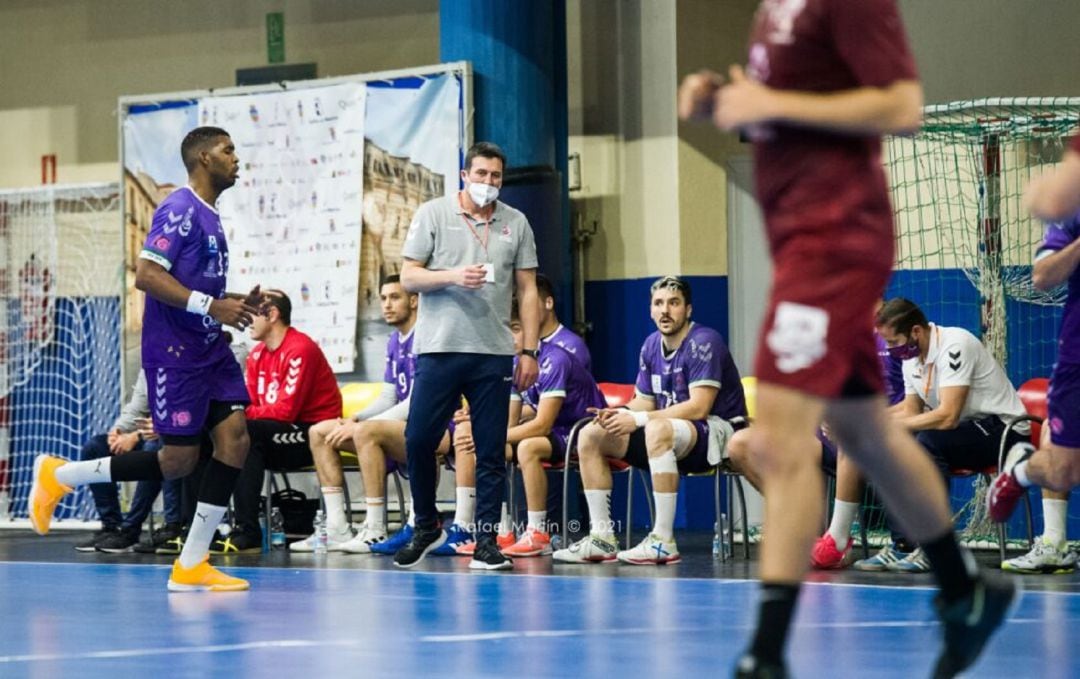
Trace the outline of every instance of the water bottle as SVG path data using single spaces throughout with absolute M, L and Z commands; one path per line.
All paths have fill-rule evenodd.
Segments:
M 713 559 L 719 559 L 722 554 L 721 538 L 720 535 L 722 529 L 721 525 L 721 521 L 717 521 L 714 525 L 714 536 L 713 536 L 711 553 Z
M 325 514 L 322 509 L 316 511 L 314 523 L 315 539 L 314 552 L 317 555 L 324 555 L 328 553 L 328 537 Z
M 271 548 L 277 550 L 285 548 L 286 540 L 283 517 L 279 508 L 273 507 L 271 515 L 270 524 Z
M 719 547 L 722 560 L 726 560 L 732 557 L 731 549 L 732 539 L 732 533 L 729 519 L 726 513 L 721 513 L 721 526 L 720 537 L 721 543 Z

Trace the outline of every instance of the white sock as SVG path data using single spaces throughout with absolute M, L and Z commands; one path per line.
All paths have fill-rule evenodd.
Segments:
M 453 523 L 471 532 L 474 530 L 475 515 L 476 493 L 475 487 L 456 487 L 456 501 L 455 514 Z
M 378 532 L 386 532 L 386 506 L 385 499 L 380 497 L 376 498 L 366 497 L 367 512 L 365 524 L 368 528 Z
M 1025 460 L 1014 466 L 1012 473 L 1019 484 L 1025 488 L 1030 486 L 1031 482 L 1028 477 L 1026 472 L 1029 460 Z
M 111 465 L 112 457 L 109 456 L 93 460 L 70 462 L 57 468 L 55 474 L 57 481 L 66 486 L 73 487 L 85 484 L 111 482 Z
M 656 518 L 652 533 L 665 540 L 669 541 L 673 539 L 673 526 L 676 509 L 677 493 L 653 492 L 656 512 Z
M 852 523 L 860 507 L 860 503 L 837 500 L 834 503 L 834 513 L 827 534 L 833 537 L 837 550 L 843 552 L 846 548 L 850 536 Z
M 527 529 L 532 529 L 541 532 L 545 532 L 546 514 L 546 510 L 539 511 L 527 511 Z
M 342 487 L 322 487 L 321 492 L 326 506 L 327 518 L 327 533 L 339 535 L 348 531 L 348 523 L 345 511 L 345 501 L 344 492 Z
M 585 494 L 590 516 L 590 531 L 602 537 L 610 538 L 614 536 L 613 526 L 610 515 L 610 505 L 611 489 L 605 490 L 586 490 Z
M 415 529 L 415 515 L 413 510 L 413 506 L 411 500 L 406 502 L 405 510 L 407 514 L 407 520 L 406 525 L 407 525 Z
M 501 511 L 500 522 L 496 532 L 497 535 L 503 535 L 513 532 L 513 528 L 509 513 L 508 503 L 504 501 L 501 506 Z
M 189 532 L 184 541 L 182 551 L 179 558 L 181 566 L 185 568 L 192 568 L 197 565 L 207 556 L 209 547 L 215 531 L 225 514 L 226 507 L 212 505 L 202 502 L 198 502 Z
M 1043 540 L 1060 549 L 1064 546 L 1067 538 L 1066 533 L 1066 525 L 1068 501 L 1063 500 L 1043 498 L 1042 502 L 1044 522 Z

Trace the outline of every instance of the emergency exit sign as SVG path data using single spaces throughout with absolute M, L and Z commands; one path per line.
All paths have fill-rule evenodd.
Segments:
M 284 15 L 280 12 L 266 14 L 266 30 L 268 62 L 272 64 L 281 63 L 285 62 L 285 48 Z

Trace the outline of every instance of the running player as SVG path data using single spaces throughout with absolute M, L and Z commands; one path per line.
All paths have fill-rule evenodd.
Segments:
M 94 461 L 68 463 L 59 457 L 40 456 L 35 460 L 30 515 L 35 532 L 47 534 L 55 507 L 75 486 L 90 483 L 183 477 L 197 465 L 201 436 L 208 430 L 215 450 L 205 472 L 192 525 L 167 585 L 170 591 L 204 590 L 229 591 L 249 589 L 247 582 L 216 570 L 208 563 L 208 547 L 223 516 L 249 448 L 244 409 L 249 400 L 242 371 L 221 331 L 223 324 L 245 329 L 264 301 L 257 285 L 247 296 L 225 292 L 229 254 L 216 202 L 219 196 L 236 182 L 239 164 L 232 139 L 224 129 L 201 126 L 186 134 L 180 149 L 190 182 L 172 193 L 158 206 L 136 269 L 136 287 L 146 293 L 142 339 L 142 364 L 151 388 L 153 426 L 165 443 L 160 452 L 143 451 Z
M 933 464 L 910 435 L 887 415 L 874 339 L 866 322 L 891 273 L 894 242 L 892 213 L 881 158 L 880 136 L 918 129 L 923 95 L 895 0 L 763 0 L 756 14 L 750 41 L 748 73 L 732 65 L 728 80 L 710 71 L 688 76 L 679 91 L 679 113 L 682 118 L 707 117 L 723 130 L 741 130 L 754 142 L 756 190 L 764 215 L 774 267 L 770 304 L 766 312 L 757 355 L 758 399 L 752 442 L 766 489 L 766 539 L 761 558 L 762 595 L 756 634 L 735 670 L 740 677 L 785 675 L 783 649 L 823 506 L 820 470 L 804 447 L 820 421 L 826 420 L 838 445 L 864 470 L 906 532 L 924 546 L 942 589 L 937 603 L 946 642 L 934 676 L 953 676 L 972 664 L 1016 597 L 1015 584 L 981 574 L 970 555 L 961 551 L 953 533 L 946 493 Z

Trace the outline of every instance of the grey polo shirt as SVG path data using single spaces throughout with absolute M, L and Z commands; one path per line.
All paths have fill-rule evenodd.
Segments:
M 509 322 L 515 270 L 534 269 L 538 266 L 533 232 L 523 213 L 501 202 L 496 203 L 488 230 L 483 223 L 473 222 L 461 207 L 456 194 L 429 201 L 420 206 L 411 222 L 402 252 L 403 257 L 420 263 L 430 270 L 449 270 L 475 264 L 493 263 L 495 280 L 476 290 L 466 289 L 455 285 L 421 294 L 413 346 L 416 354 L 446 352 L 514 355 L 513 339 L 509 329 Z

